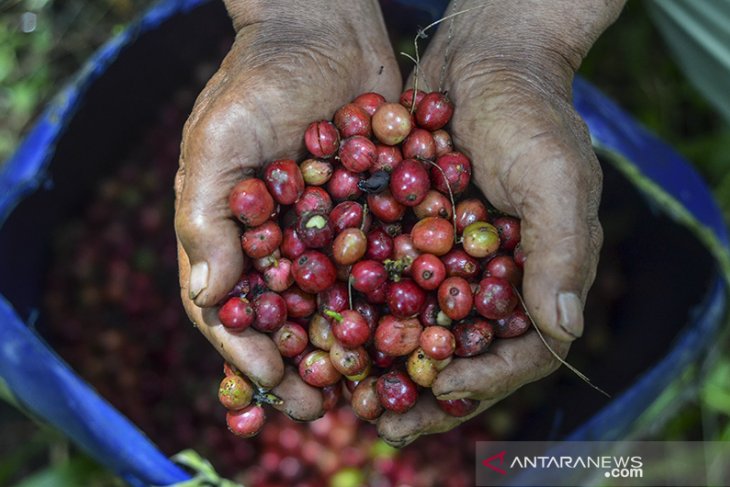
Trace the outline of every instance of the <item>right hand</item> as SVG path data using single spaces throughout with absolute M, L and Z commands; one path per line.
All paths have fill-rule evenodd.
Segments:
M 465 10 L 442 24 L 421 60 L 419 81 L 435 90 L 441 83 L 456 106 L 449 127 L 455 145 L 472 160 L 474 183 L 497 209 L 520 218 L 525 262 L 523 288 L 526 307 L 555 353 L 565 358 L 571 342 L 583 333 L 583 304 L 596 272 L 602 238 L 598 215 L 602 176 L 586 126 L 574 110 L 571 98 L 572 77 L 595 39 L 617 17 L 623 0 L 554 0 L 550 2 L 454 0 L 447 14 Z M 485 354 L 466 359 L 457 357 L 439 374 L 431 388 L 436 399 L 472 399 L 482 401 L 478 409 L 468 417 L 456 418 L 444 413 L 432 398 L 426 396 L 402 416 L 387 411 L 378 421 L 378 433 L 391 444 L 404 446 L 422 435 L 446 431 L 475 416 L 524 385 L 546 376 L 561 364 L 547 349 L 535 330 L 518 338 L 496 342 Z
M 342 5 L 324 0 L 296 1 L 240 1 L 226 3 L 238 34 L 230 52 L 198 98 L 184 129 L 179 169 L 175 181 L 176 205 L 175 224 L 178 240 L 180 281 L 182 300 L 188 316 L 224 358 L 261 387 L 270 389 L 284 401 L 280 409 L 296 420 L 314 420 L 323 414 L 321 392 L 303 382 L 294 368 L 285 370 L 281 356 L 270 337 L 249 328 L 241 333 L 230 333 L 218 320 L 216 307 L 238 280 L 242 272 L 244 259 L 240 243 L 240 227 L 228 207 L 228 193 L 238 181 L 250 176 L 264 163 L 278 159 L 299 159 L 303 153 L 303 134 L 310 121 L 329 119 L 335 110 L 363 92 L 374 91 L 396 100 L 401 90 L 401 79 L 377 1 L 369 0 Z

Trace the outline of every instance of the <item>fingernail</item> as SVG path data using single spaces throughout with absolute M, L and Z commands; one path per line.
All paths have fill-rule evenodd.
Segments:
M 382 438 L 389 446 L 396 448 L 402 448 L 406 446 L 416 440 L 420 436 L 416 434 L 396 439 L 392 439 Z
M 197 263 L 192 266 L 190 276 L 190 282 L 189 295 L 191 300 L 195 300 L 198 296 L 208 285 L 209 270 L 207 262 L 202 261 Z
M 558 295 L 559 326 L 562 330 L 574 339 L 576 339 L 582 336 L 584 327 L 583 314 L 583 307 L 582 302 L 576 294 L 571 292 L 563 292 Z
M 452 391 L 454 392 L 449 392 L 438 395 L 437 398 L 439 400 L 457 400 L 461 399 L 470 398 L 471 393 L 462 391 Z

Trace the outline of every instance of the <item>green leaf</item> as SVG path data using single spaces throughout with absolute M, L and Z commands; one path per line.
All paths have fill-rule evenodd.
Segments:
M 193 450 L 185 450 L 172 457 L 172 460 L 194 472 L 194 477 L 190 480 L 174 484 L 168 487 L 244 487 L 239 484 L 223 478 L 218 475 L 209 461 L 205 459 Z
M 120 480 L 112 475 L 98 464 L 87 457 L 83 456 L 77 456 L 72 458 L 68 461 L 56 466 L 52 466 L 42 470 L 18 483 L 13 487 L 64 487 L 68 486 L 103 487 L 119 486 L 123 485 Z
M 726 119 L 730 122 L 730 90 L 727 83 L 730 78 L 730 28 L 730 0 L 697 1 L 675 0 L 656 0 L 647 3 L 650 14 L 683 71 L 697 88 L 716 108 Z

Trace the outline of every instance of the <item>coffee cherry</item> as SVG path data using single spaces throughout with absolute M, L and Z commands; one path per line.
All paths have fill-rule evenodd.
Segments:
M 506 255 L 497 255 L 488 262 L 484 273 L 484 277 L 498 277 L 507 280 L 515 287 L 519 286 L 522 281 L 523 273 L 521 268 L 516 263 L 513 257 Z
M 431 180 L 434 188 L 447 195 L 449 194 L 449 186 L 453 195 L 460 195 L 466 190 L 471 179 L 472 171 L 470 160 L 463 154 L 459 152 L 452 152 L 439 156 L 436 161 L 437 167 L 431 167 Z
M 412 279 L 403 279 L 399 281 L 390 283 L 386 291 L 386 301 L 391 312 L 395 317 L 405 318 L 415 316 L 421 311 L 425 303 L 426 294 Z
M 440 258 L 441 259 L 446 269 L 446 275 L 449 277 L 461 277 L 468 280 L 472 280 L 478 276 L 480 271 L 479 263 L 476 259 L 469 255 L 461 249 L 455 248 L 448 253 Z
M 349 302 L 349 295 L 347 285 L 341 282 L 336 282 L 335 284 L 328 288 L 317 294 L 317 311 L 330 321 L 332 320 L 332 317 L 326 314 L 327 311 L 332 311 L 338 313 L 348 308 Z
M 308 248 L 317 249 L 325 247 L 332 243 L 334 236 L 333 228 L 327 215 L 319 212 L 303 213 L 297 220 L 296 232 L 299 238 Z
M 229 410 L 239 410 L 248 406 L 252 400 L 254 391 L 252 385 L 242 376 L 235 374 L 225 376 L 219 385 L 218 396 L 219 400 L 223 406 Z
M 451 221 L 452 213 L 452 206 L 449 197 L 438 191 L 434 190 L 429 190 L 423 201 L 418 205 L 414 207 L 413 211 L 417 218 L 422 219 L 428 217 L 440 217 Z
M 323 188 L 316 186 L 307 186 L 299 199 L 294 205 L 296 216 L 300 216 L 306 213 L 312 213 L 329 214 L 333 205 L 332 200 L 328 192 Z
M 436 151 L 436 155 L 440 156 L 454 150 L 453 142 L 451 136 L 444 130 L 440 129 L 432 132 L 432 136 L 434 140 Z
M 462 244 L 465 252 L 475 258 L 483 258 L 494 255 L 500 247 L 500 239 L 497 229 L 491 224 L 484 222 L 476 222 L 471 224 L 464 229 L 462 240 Z
M 402 149 L 403 157 L 409 159 L 433 160 L 436 155 L 436 147 L 434 139 L 431 133 L 427 130 L 418 128 L 414 128 L 403 142 Z
M 347 228 L 340 233 L 335 239 L 332 248 L 334 261 L 338 264 L 347 266 L 353 264 L 361 259 L 365 255 L 367 248 L 367 238 L 362 230 L 358 228 Z
M 352 310 L 344 310 L 338 313 L 329 310 L 324 312 L 325 316 L 332 317 L 332 330 L 336 340 L 344 346 L 353 349 L 361 346 L 369 341 L 371 334 L 371 329 L 368 323 L 362 315 L 356 311 Z M 344 374 L 348 376 L 353 374 Z
M 477 410 L 480 402 L 472 399 L 463 398 L 465 399 L 449 400 L 437 400 L 437 403 L 441 410 L 454 417 L 465 417 Z
M 521 239 L 521 226 L 520 221 L 515 218 L 506 216 L 495 219 L 493 223 L 499 234 L 501 243 L 499 248 L 506 251 L 513 251 Z
M 305 132 L 304 138 L 307 149 L 314 156 L 320 158 L 328 158 L 332 156 L 336 153 L 339 146 L 339 133 L 335 125 L 328 121 L 324 121 L 313 122 L 309 125 Z
M 511 284 L 504 279 L 496 277 L 485 277 L 479 284 L 479 290 L 476 294 L 474 300 L 475 306 L 478 313 L 486 318 L 495 320 L 507 317 L 513 310 L 518 302 L 518 298 Z
M 494 338 L 494 330 L 492 325 L 486 320 L 479 318 L 465 321 L 459 323 L 453 327 L 453 332 L 456 342 L 455 355 L 461 357 L 469 357 L 480 354 L 487 350 Z
M 372 173 L 379 171 L 385 171 L 389 174 L 403 159 L 402 150 L 397 146 L 391 146 L 380 144 L 376 144 L 376 160 L 369 170 Z
M 449 329 L 441 326 L 429 326 L 424 329 L 419 338 L 419 346 L 423 349 L 424 353 L 435 360 L 443 360 L 453 355 L 456 347 L 456 342 L 454 336 Z
M 411 232 L 414 247 L 421 252 L 428 253 L 438 256 L 442 256 L 448 253 L 454 245 L 454 234 L 453 225 L 449 221 L 439 217 L 428 217 L 419 221 L 413 228 Z
M 251 405 L 243 409 L 234 411 L 228 411 L 226 417 L 227 426 L 232 433 L 243 438 L 249 438 L 258 434 L 262 429 L 266 419 L 265 410 L 259 405 Z
M 367 245 L 365 257 L 371 260 L 375 260 L 381 262 L 392 257 L 394 247 L 393 240 L 385 231 L 380 228 L 376 228 L 367 234 Z
M 219 320 L 228 330 L 239 332 L 244 330 L 253 324 L 255 320 L 255 311 L 248 299 L 237 297 L 230 297 L 218 311 Z
M 264 293 L 254 301 L 254 307 L 256 314 L 256 319 L 253 324 L 254 329 L 263 332 L 273 332 L 279 329 L 285 323 L 287 316 L 286 307 L 286 303 L 280 295 L 274 292 L 269 291 Z
M 308 159 L 300 164 L 300 171 L 306 185 L 315 186 L 320 186 L 325 184 L 332 176 L 334 169 L 331 162 L 318 159 Z
M 308 334 L 310 343 L 315 347 L 322 350 L 329 351 L 334 343 L 335 339 L 330 322 L 325 317 L 318 313 L 313 315 L 309 323 Z
M 416 119 L 419 126 L 425 129 L 433 131 L 444 127 L 450 120 L 454 110 L 454 106 L 446 96 L 445 94 L 437 92 L 432 92 L 425 95 L 418 105 L 416 111 Z
M 460 277 L 448 277 L 440 286 L 438 290 L 438 300 L 440 308 L 447 316 L 453 320 L 459 320 L 465 318 L 470 313 L 473 303 L 473 296 L 471 288 L 468 282 L 464 279 Z
M 420 103 L 427 94 L 421 90 L 407 89 L 401 95 L 399 101 L 403 106 L 409 110 L 414 106 L 415 106 L 417 110 Z
M 456 208 L 456 214 L 457 232 L 461 234 L 467 226 L 478 221 L 489 222 L 489 218 L 488 211 L 484 204 L 479 199 L 465 199 L 457 203 Z
M 370 369 L 371 361 L 367 352 L 362 346 L 354 347 L 347 347 L 336 340 L 333 344 L 329 352 L 330 359 L 334 367 L 343 375 L 347 377 L 356 377 L 363 374 L 366 376 Z
M 303 291 L 314 294 L 318 293 L 328 288 L 334 284 L 336 280 L 336 270 L 334 265 L 326 255 L 314 250 L 308 250 L 295 260 L 292 267 L 292 273 L 297 284 Z
M 372 260 L 362 260 L 353 265 L 351 272 L 351 279 L 352 287 L 358 291 L 366 294 L 371 293 L 381 286 L 386 282 L 388 275 L 386 270 L 382 263 Z
M 376 419 L 382 414 L 384 410 L 376 391 L 377 377 L 368 377 L 359 382 L 359 383 L 352 392 L 351 402 L 351 406 L 355 414 L 361 419 L 368 421 L 372 421 Z
M 393 196 L 400 204 L 411 207 L 417 205 L 422 202 L 430 188 L 430 182 L 428 174 L 422 163 L 412 159 L 404 159 L 391 173 L 389 188 Z
M 273 333 L 272 338 L 280 353 L 284 357 L 295 357 L 304 351 L 309 343 L 307 331 L 300 325 L 292 322 L 285 322 L 283 326 Z
M 329 217 L 333 230 L 336 235 L 348 228 L 360 228 L 364 226 L 364 219 L 367 225 L 367 219 L 364 213 L 363 206 L 359 203 L 352 201 L 343 201 L 335 206 L 330 213 Z
M 274 161 L 270 163 L 264 168 L 263 179 L 271 195 L 276 202 L 282 205 L 289 205 L 297 201 L 302 194 L 305 186 L 303 177 L 299 167 L 295 161 L 287 159 Z
M 432 254 L 421 254 L 413 263 L 411 267 L 411 275 L 416 283 L 423 289 L 429 291 L 436 290 L 446 277 L 446 269 L 443 263 L 439 258 Z
M 388 190 L 382 192 L 377 194 L 369 194 L 367 197 L 367 203 L 374 216 L 384 222 L 396 222 L 402 219 L 406 211 L 406 206 L 398 202 Z
M 273 265 L 264 270 L 263 275 L 264 280 L 269 289 L 274 292 L 281 293 L 290 287 L 293 283 L 294 279 L 291 273 L 291 261 L 285 258 L 282 258 L 275 261 Z
M 371 116 L 373 115 L 378 108 L 386 102 L 385 98 L 381 95 L 377 93 L 372 92 L 368 92 L 360 95 L 353 99 L 352 104 L 356 105 L 361 108 Z
M 423 387 L 431 387 L 438 374 L 439 370 L 434 359 L 425 354 L 421 348 L 418 348 L 410 354 L 406 362 L 406 367 L 409 377 L 417 384 Z
M 408 135 L 411 131 L 412 125 L 411 116 L 407 109 L 401 105 L 396 103 L 383 103 L 375 112 L 372 117 L 372 127 L 375 137 L 382 143 L 388 145 L 395 145 L 401 143 Z
M 299 366 L 299 372 L 300 376 L 306 383 L 315 387 L 323 387 L 335 384 L 342 378 L 342 375 L 333 365 L 328 352 L 321 350 L 315 350 L 304 357 Z
M 403 372 L 397 370 L 393 370 L 381 376 L 377 379 L 376 386 L 376 392 L 382 406 L 386 409 L 401 414 L 405 413 L 415 405 L 418 397 L 418 392 L 416 384 Z
M 494 322 L 494 326 L 495 336 L 499 338 L 513 338 L 521 335 L 527 332 L 531 325 L 531 321 L 525 312 L 518 307 L 511 314 L 504 318 L 499 319 Z
M 344 167 L 336 167 L 332 176 L 326 185 L 327 191 L 334 201 L 353 200 L 358 198 L 363 194 L 359 187 L 359 184 L 364 178 L 362 174 L 353 172 Z
M 380 319 L 374 338 L 374 344 L 377 350 L 391 356 L 405 356 L 409 354 L 418 347 L 418 343 L 422 328 L 418 319 L 412 318 L 400 318 L 390 315 L 386 315 Z
M 338 156 L 344 167 L 348 170 L 354 173 L 360 173 L 368 170 L 377 161 L 377 153 L 375 144 L 366 137 L 358 136 L 354 136 L 345 139 L 339 149 Z
M 372 134 L 371 123 L 371 116 L 359 106 L 351 103 L 345 105 L 336 111 L 334 115 L 334 123 L 343 138 L 346 138 L 357 135 L 369 138 Z
M 229 205 L 232 212 L 244 225 L 254 227 L 262 224 L 269 219 L 274 209 L 274 200 L 262 180 L 252 178 L 241 181 L 231 190 L 229 198 Z
M 296 286 L 291 286 L 280 294 L 285 301 L 287 310 L 287 314 L 289 318 L 304 318 L 313 314 L 316 309 L 316 299 L 314 295 L 306 293 Z

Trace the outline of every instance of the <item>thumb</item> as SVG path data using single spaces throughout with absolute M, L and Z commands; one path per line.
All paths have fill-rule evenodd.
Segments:
M 245 165 L 238 162 L 251 160 L 237 153 L 243 149 L 235 141 L 231 120 L 224 124 L 220 121 L 199 120 L 191 127 L 186 127 L 182 147 L 180 166 L 176 180 L 176 194 L 175 231 L 189 261 L 190 272 L 188 289 L 190 298 L 198 307 L 208 307 L 217 305 L 236 283 L 243 269 L 243 253 L 240 242 L 240 230 L 229 208 L 228 196 L 235 183 L 244 177 Z
M 594 279 L 602 240 L 602 233 L 597 214 L 601 188 L 601 175 L 595 155 L 579 155 L 563 147 L 561 153 L 542 161 L 532 190 L 526 191 L 519 207 L 522 219 L 522 247 L 526 256 L 524 271 L 523 289 L 526 305 L 537 325 L 546 334 L 558 340 L 571 341 L 581 336 L 584 328 L 583 311 L 586 295 Z

